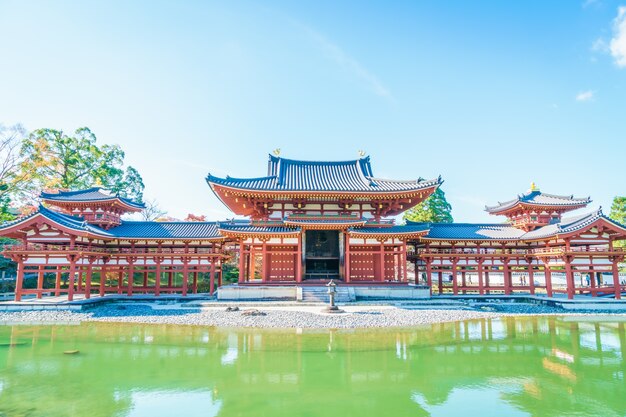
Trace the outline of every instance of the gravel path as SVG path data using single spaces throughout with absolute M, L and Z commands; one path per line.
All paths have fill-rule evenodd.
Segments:
M 530 304 L 488 305 L 476 305 L 465 307 L 446 309 L 434 309 L 409 307 L 377 306 L 346 306 L 344 314 L 324 314 L 320 312 L 322 306 L 272 306 L 242 307 L 237 311 L 226 311 L 226 306 L 215 307 L 191 308 L 179 305 L 165 307 L 156 305 L 135 303 L 133 304 L 111 304 L 99 306 L 85 312 L 53 311 L 29 311 L 0 313 L 0 324 L 61 324 L 87 322 L 119 322 L 165 324 L 194 325 L 230 327 L 289 328 L 354 328 L 377 327 L 409 327 L 427 324 L 516 315 L 572 315 L 560 309 Z M 626 314 L 619 314 L 620 319 L 626 320 Z M 259 315 L 251 315 L 250 310 L 254 310 Z M 602 313 L 594 312 L 589 314 L 597 315 Z M 577 312 L 573 315 L 585 314 Z

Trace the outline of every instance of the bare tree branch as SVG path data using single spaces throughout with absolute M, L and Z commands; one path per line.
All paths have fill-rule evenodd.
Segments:
M 155 199 L 145 201 L 145 207 L 142 213 L 142 218 L 146 221 L 154 221 L 168 213 L 165 210 L 161 209 Z

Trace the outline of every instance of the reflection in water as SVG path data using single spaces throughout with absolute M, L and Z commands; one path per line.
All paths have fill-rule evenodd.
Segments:
M 349 416 L 440 416 L 444 415 L 551 416 L 575 415 L 622 416 L 626 414 L 626 385 L 624 381 L 626 342 L 623 322 L 558 318 L 502 318 L 442 324 L 412 329 L 353 331 L 305 331 L 231 330 L 198 327 L 92 323 L 79 326 L 0 326 L 0 416 L 26 415 L 75 416 L 157 416 L 161 415 L 210 416 L 266 415 Z M 64 350 L 79 349 L 79 355 L 63 355 Z

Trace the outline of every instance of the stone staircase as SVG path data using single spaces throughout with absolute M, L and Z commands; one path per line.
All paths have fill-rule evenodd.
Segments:
M 328 303 L 329 301 L 328 289 L 324 286 L 316 287 L 318 286 L 304 286 L 302 287 L 298 287 L 297 296 L 298 301 L 314 303 Z M 356 298 L 354 288 L 345 286 L 336 286 L 335 303 L 345 303 L 355 301 Z

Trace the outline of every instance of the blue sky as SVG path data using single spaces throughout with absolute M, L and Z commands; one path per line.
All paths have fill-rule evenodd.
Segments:
M 456 221 L 494 221 L 482 208 L 524 192 L 534 180 L 544 192 L 589 196 L 608 213 L 613 196 L 626 194 L 626 1 L 585 0 L 577 1 L 479 2 L 451 1 L 363 2 L 244 2 L 0 1 L 0 124 L 23 123 L 27 129 L 47 127 L 69 131 L 88 125 L 103 143 L 118 143 L 125 149 L 128 163 L 138 168 L 146 183 L 145 197 L 154 198 L 173 216 L 183 217 L 189 212 L 219 219 L 233 216 L 211 192 L 204 180 L 207 173 L 244 177 L 265 175 L 268 152 L 279 147 L 286 158 L 335 160 L 354 159 L 360 149 L 371 155 L 375 175 L 395 179 L 431 178 L 441 175 Z

